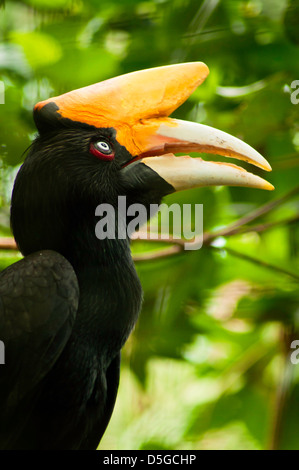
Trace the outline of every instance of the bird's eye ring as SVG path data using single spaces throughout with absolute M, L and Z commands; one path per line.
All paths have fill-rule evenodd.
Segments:
M 113 148 L 111 144 L 105 140 L 101 139 L 101 140 L 93 142 L 90 145 L 90 152 L 98 158 L 104 160 L 109 161 L 113 160 L 115 155 L 114 152 Z

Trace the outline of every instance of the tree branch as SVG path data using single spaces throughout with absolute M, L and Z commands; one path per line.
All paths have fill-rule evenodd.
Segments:
M 18 250 L 16 243 L 13 237 L 0 237 L 0 249 L 3 250 Z

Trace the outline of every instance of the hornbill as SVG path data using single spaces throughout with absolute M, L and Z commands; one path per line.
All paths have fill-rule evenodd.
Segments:
M 109 422 L 114 406 L 119 382 L 120 352 L 137 321 L 142 301 L 142 289 L 132 260 L 129 237 L 100 239 L 95 235 L 96 207 L 107 202 L 117 211 L 119 195 L 127 197 L 127 204 L 139 203 L 148 207 L 152 203 L 159 204 L 163 197 L 175 191 L 207 185 L 232 185 L 253 187 L 271 190 L 273 186 L 261 178 L 230 163 L 209 162 L 188 156 L 176 157 L 174 153 L 197 152 L 212 153 L 244 160 L 266 170 L 272 169 L 267 161 L 247 144 L 223 132 L 204 125 L 170 118 L 170 114 L 186 100 L 208 74 L 208 67 L 199 61 L 154 68 L 123 75 L 42 101 L 34 106 L 34 118 L 38 132 L 18 173 L 14 184 L 11 206 L 11 224 L 14 236 L 23 258 L 3 271 L 0 280 L 0 338 L 5 344 L 5 365 L 1 365 L 0 392 L 0 441 L 2 449 L 96 449 Z M 127 223 L 126 214 L 117 214 L 116 225 Z

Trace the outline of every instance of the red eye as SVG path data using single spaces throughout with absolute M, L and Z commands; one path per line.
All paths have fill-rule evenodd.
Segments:
M 99 140 L 99 141 L 91 143 L 90 146 L 90 152 L 98 158 L 104 160 L 109 161 L 113 160 L 115 155 L 112 146 L 107 141 L 103 140 Z

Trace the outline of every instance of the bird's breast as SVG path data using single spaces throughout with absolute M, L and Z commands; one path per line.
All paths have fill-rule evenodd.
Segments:
M 141 308 L 142 298 L 142 290 L 140 282 L 133 263 L 128 262 L 111 266 L 92 267 L 83 273 L 79 273 L 78 277 L 80 292 L 80 297 L 77 318 L 74 327 L 73 335 L 77 340 L 78 345 L 82 343 L 92 344 L 95 350 L 102 361 L 110 361 L 120 350 L 124 345 L 136 323 Z

